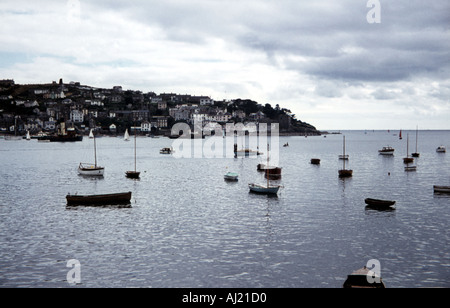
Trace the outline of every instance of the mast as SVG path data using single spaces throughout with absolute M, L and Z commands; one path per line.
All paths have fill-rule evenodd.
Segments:
M 96 139 L 94 134 L 94 150 L 95 164 L 95 168 L 97 168 L 97 164 L 96 149 Z
M 16 138 L 17 134 L 17 114 L 15 117 L 14 131 L 14 135 Z
M 266 172 L 267 184 L 267 188 L 269 188 L 269 183 L 270 185 L 269 180 L 269 142 L 267 145 L 267 161 Z
M 416 126 L 416 154 L 418 150 L 418 126 Z
M 137 168 L 136 165 L 136 137 L 137 139 L 136 134 L 136 126 L 135 124 L 135 128 L 134 141 L 134 159 L 135 173 Z
M 407 159 L 409 156 L 409 134 L 407 134 Z
M 343 170 L 345 170 L 345 163 L 346 159 L 345 152 L 345 134 L 343 137 Z

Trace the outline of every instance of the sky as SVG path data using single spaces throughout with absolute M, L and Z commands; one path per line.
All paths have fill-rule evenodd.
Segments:
M 338 1 L 268 0 L 75 0 L 1 0 L 0 5 L 0 79 L 14 79 L 17 84 L 49 83 L 63 78 L 64 82 L 77 81 L 90 86 L 109 88 L 119 85 L 126 89 L 148 92 L 206 95 L 216 100 L 249 99 L 289 109 L 299 120 L 309 123 L 322 130 L 369 129 L 450 129 L 450 0 L 342 0 Z

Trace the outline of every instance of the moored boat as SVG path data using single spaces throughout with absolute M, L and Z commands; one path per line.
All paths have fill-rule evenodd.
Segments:
M 97 157 L 96 144 L 96 140 L 95 135 L 93 139 L 94 141 L 94 156 L 95 162 L 94 164 L 88 163 L 80 163 L 78 169 L 78 173 L 83 176 L 97 176 L 102 177 L 104 174 L 104 169 L 106 168 L 97 165 Z
M 446 153 L 446 149 L 445 146 L 439 146 L 436 150 L 436 152 L 441 153 Z
M 238 174 L 233 172 L 228 172 L 228 173 L 224 175 L 224 179 L 228 181 L 238 181 Z
M 82 163 L 81 162 L 78 168 L 78 172 L 80 175 L 87 176 L 103 176 L 104 174 L 104 167 L 97 166 L 96 164 Z
M 281 168 L 275 167 L 271 169 L 269 163 L 269 154 L 270 150 L 269 147 L 269 143 L 267 146 L 267 165 L 258 164 L 258 170 L 264 170 L 266 174 L 266 177 L 267 181 L 266 185 L 261 184 L 251 183 L 248 184 L 251 193 L 266 194 L 270 195 L 274 194 L 276 195 L 281 187 L 280 185 L 270 185 L 270 178 L 271 180 L 275 174 L 275 179 L 279 179 L 281 176 Z M 275 170 L 273 175 L 271 175 L 268 170 Z
M 375 199 L 371 198 L 367 198 L 366 197 L 365 202 L 368 206 L 383 207 L 391 207 L 395 205 L 396 203 L 396 201 L 387 200 Z
M 348 159 L 348 155 L 345 154 L 346 149 L 345 144 L 345 136 L 343 136 L 343 155 L 340 155 L 340 159 L 342 157 L 343 163 L 343 169 L 338 170 L 339 178 L 345 178 L 352 177 L 353 173 L 353 170 L 347 169 L 346 170 L 345 161 Z M 347 158 L 345 158 L 346 156 Z
M 341 178 L 352 177 L 353 173 L 353 170 L 343 169 L 341 170 L 339 170 L 339 177 Z
M 311 159 L 310 163 L 316 165 L 320 165 L 321 160 L 316 158 L 312 158 L 314 159 Z
M 265 172 L 265 176 L 275 180 L 281 178 L 282 170 L 282 168 L 280 167 L 266 165 L 262 164 L 258 164 L 257 170 L 263 172 Z
M 349 275 L 343 285 L 343 288 L 385 288 L 385 285 L 380 276 L 375 273 L 364 266 L 364 268 L 358 270 Z
M 407 164 L 411 163 L 415 160 L 413 159 L 415 158 L 409 157 L 409 134 L 407 134 L 407 156 L 404 158 L 403 159 L 404 163 Z
M 404 158 L 403 159 L 404 163 L 407 164 L 411 163 L 415 160 L 411 157 L 406 157 Z
M 385 146 L 387 147 L 383 147 L 380 151 L 379 149 L 379 154 L 382 155 L 393 155 L 395 150 L 395 149 L 389 146 Z
M 418 151 L 418 126 L 416 129 L 416 146 L 415 151 L 416 152 L 412 153 L 412 157 L 418 158 L 419 156 L 420 158 L 420 153 Z
M 137 137 L 136 139 L 137 134 L 135 129 L 134 140 L 134 171 L 126 171 L 126 177 L 132 179 L 139 179 L 140 177 L 140 172 L 137 171 L 137 167 L 136 148 L 136 143 Z
M 125 193 L 121 193 L 98 195 L 70 195 L 66 195 L 67 205 L 71 206 L 84 205 L 88 206 L 105 205 L 111 205 L 130 204 L 132 194 L 130 191 Z
M 83 141 L 83 136 L 77 133 L 75 128 L 66 128 L 66 124 L 67 123 L 63 122 L 59 124 L 58 132 L 54 135 L 44 136 L 38 137 L 38 141 L 42 141 L 57 142 L 79 142 Z
M 126 177 L 132 179 L 139 179 L 140 177 L 140 172 L 134 171 L 126 171 Z
M 172 154 L 173 152 L 172 148 L 163 148 L 160 150 L 160 154 Z
M 281 186 L 277 185 L 263 185 L 252 183 L 248 185 L 250 186 L 249 187 L 250 191 L 254 193 L 265 194 L 277 194 Z
M 437 185 L 433 186 L 434 192 L 443 193 L 450 193 L 450 186 L 435 186 Z

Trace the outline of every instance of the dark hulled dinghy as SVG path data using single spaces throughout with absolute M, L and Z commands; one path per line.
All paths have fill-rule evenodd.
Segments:
M 131 203 L 131 198 L 132 192 L 127 192 L 125 193 L 108 194 L 100 195 L 70 195 L 70 194 L 66 196 L 67 204 L 69 206 L 92 206 L 115 205 L 125 205 Z

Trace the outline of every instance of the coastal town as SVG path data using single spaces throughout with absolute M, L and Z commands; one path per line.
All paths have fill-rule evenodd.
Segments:
M 171 128 L 175 123 L 182 122 L 192 125 L 196 122 L 205 125 L 212 123 L 224 124 L 229 123 L 279 123 L 280 134 L 291 135 L 321 135 L 314 126 L 299 120 L 288 110 L 277 105 L 273 107 L 269 104 L 260 104 L 249 99 L 216 100 L 208 96 L 198 96 L 187 94 L 164 93 L 158 94 L 151 92 L 146 93 L 136 90 L 125 90 L 120 86 L 115 86 L 109 89 L 83 85 L 79 82 L 64 83 L 63 79 L 46 84 L 33 84 L 23 85 L 17 84 L 11 79 L 0 80 L 0 135 L 9 135 L 24 136 L 28 133 L 32 135 L 56 133 L 63 123 L 64 127 L 75 129 L 80 135 L 87 135 L 91 129 L 99 134 L 108 135 L 117 135 L 122 134 L 128 129 L 142 135 L 161 135 L 170 136 Z

